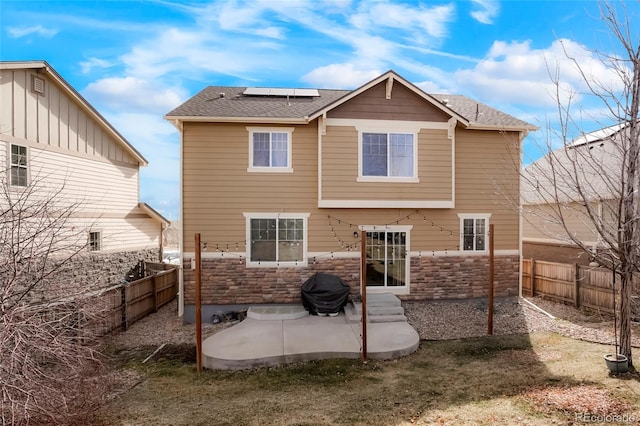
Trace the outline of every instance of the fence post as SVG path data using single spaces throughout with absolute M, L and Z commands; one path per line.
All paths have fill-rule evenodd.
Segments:
M 536 262 L 534 258 L 531 258 L 531 297 L 535 297 L 536 272 Z
M 574 285 L 575 291 L 574 289 L 575 305 L 576 309 L 580 307 L 580 293 L 579 295 L 580 287 L 580 276 L 579 278 L 580 271 L 580 266 L 574 263 L 573 265 L 574 271 Z
M 121 322 L 122 330 L 125 331 L 128 329 L 127 316 L 127 304 L 126 289 L 126 285 L 123 284 L 121 288 Z
M 154 313 L 158 312 L 158 301 L 157 280 L 157 273 L 154 273 L 152 277 L 153 296 L 153 305 Z

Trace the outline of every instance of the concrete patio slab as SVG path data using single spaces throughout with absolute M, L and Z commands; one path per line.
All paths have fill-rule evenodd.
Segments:
M 321 317 L 309 315 L 296 319 L 261 320 L 249 318 L 206 339 L 203 344 L 203 366 L 212 369 L 244 369 L 280 365 L 293 362 L 333 358 L 359 358 L 361 354 L 361 324 L 349 324 L 343 313 L 336 317 Z M 389 359 L 407 355 L 417 350 L 419 343 L 418 333 L 406 322 L 367 323 L 368 357 L 375 359 Z

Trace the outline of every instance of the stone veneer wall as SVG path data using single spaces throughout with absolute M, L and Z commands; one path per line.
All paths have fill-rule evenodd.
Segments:
M 202 304 L 207 305 L 262 304 L 271 303 L 301 303 L 300 288 L 304 282 L 316 272 L 323 272 L 339 276 L 352 287 L 352 294 L 359 294 L 360 258 L 337 258 L 320 260 L 305 267 L 291 268 L 246 268 L 246 259 L 234 258 L 226 259 L 201 259 L 202 277 Z M 440 256 L 434 257 L 424 256 L 411 258 L 411 270 L 410 295 L 398 296 L 403 300 L 457 299 L 483 297 L 488 296 L 488 256 Z M 517 296 L 519 283 L 519 256 L 495 256 L 494 296 Z M 185 289 L 184 300 L 186 305 L 192 305 L 196 302 L 191 259 L 185 258 L 183 266 Z
M 55 280 L 65 280 L 88 287 L 105 288 L 120 283 L 127 273 L 141 260 L 152 262 L 161 262 L 158 248 L 144 250 L 117 252 L 84 252 L 79 254 L 74 257 L 59 270 L 58 270 L 53 278 Z

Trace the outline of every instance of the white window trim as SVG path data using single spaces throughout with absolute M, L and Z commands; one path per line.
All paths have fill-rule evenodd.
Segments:
M 489 250 L 488 244 L 489 242 L 489 226 L 491 214 L 489 213 L 463 213 L 465 214 L 458 213 L 460 230 L 459 247 L 459 251 L 462 253 L 487 253 Z M 464 250 L 464 219 L 485 219 L 485 231 L 484 235 L 485 239 L 485 250 Z
M 248 132 L 249 154 L 249 163 L 247 171 L 255 173 L 293 173 L 292 156 L 292 134 L 295 128 L 291 127 L 259 127 L 247 126 L 246 128 Z M 257 167 L 253 166 L 253 133 L 288 133 L 287 160 L 287 167 Z
M 356 180 L 358 182 L 374 182 L 419 183 L 418 170 L 418 130 L 412 129 L 406 130 L 391 128 L 382 129 L 378 128 L 374 128 L 358 127 L 358 176 Z M 391 134 L 409 134 L 413 136 L 413 176 L 363 176 L 363 133 L 383 133 L 388 135 Z M 387 145 L 389 142 L 389 138 L 387 138 Z
M 9 187 L 14 188 L 12 189 L 26 188 L 30 186 L 30 165 L 31 161 L 30 156 L 30 148 L 25 145 L 17 143 L 8 143 L 8 153 L 7 160 L 8 158 L 9 183 Z M 12 146 L 24 147 L 26 151 L 26 166 L 23 167 L 18 165 L 18 167 L 26 169 L 26 174 L 27 176 L 26 181 L 26 185 L 14 185 L 11 179 L 11 170 L 14 165 L 12 161 Z
M 256 213 L 243 213 L 245 219 L 246 237 L 246 267 L 306 267 L 308 264 L 308 219 L 311 213 Z M 301 261 L 288 261 L 284 262 L 272 261 L 251 261 L 251 219 L 303 219 L 303 252 Z
M 411 265 L 410 238 L 413 225 L 362 225 L 358 227 L 362 231 L 371 232 L 373 231 L 406 232 L 406 257 L 405 272 L 406 282 L 405 286 L 400 287 L 386 286 L 378 287 L 380 286 L 367 286 L 367 293 L 390 293 L 400 295 L 410 294 L 410 287 L 411 277 L 410 273 Z

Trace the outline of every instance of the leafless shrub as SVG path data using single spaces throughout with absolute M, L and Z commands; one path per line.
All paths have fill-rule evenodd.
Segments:
M 87 227 L 78 219 L 81 203 L 63 199 L 62 194 L 64 183 L 54 188 L 44 185 L 45 179 L 33 179 L 28 187 L 12 188 L 7 181 L 8 172 L 0 176 L 0 412 L 3 424 L 56 423 L 71 423 L 77 421 L 99 403 L 106 381 L 95 379 L 101 374 L 102 368 L 96 352 L 94 324 L 104 312 L 104 304 L 96 303 L 84 286 L 71 279 L 61 279 L 61 272 L 73 258 L 87 248 Z

